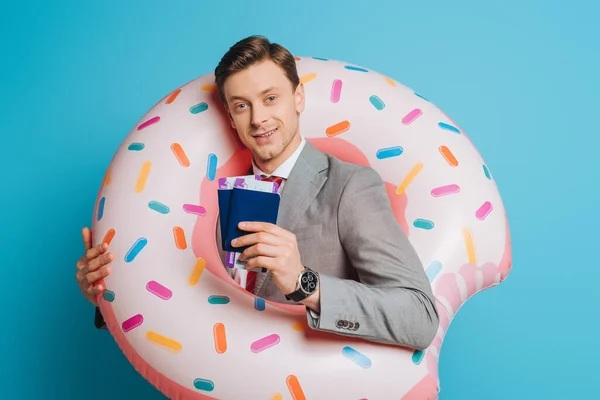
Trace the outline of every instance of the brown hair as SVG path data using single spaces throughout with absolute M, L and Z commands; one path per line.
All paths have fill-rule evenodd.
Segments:
M 262 36 L 254 35 L 241 40 L 234 44 L 221 59 L 214 72 L 216 86 L 223 102 L 226 102 L 223 92 L 223 86 L 227 78 L 231 75 L 255 64 L 268 60 L 272 61 L 282 69 L 292 84 L 293 91 L 299 84 L 300 80 L 298 76 L 295 59 L 293 55 L 284 47 L 276 43 L 272 43 L 266 38 Z

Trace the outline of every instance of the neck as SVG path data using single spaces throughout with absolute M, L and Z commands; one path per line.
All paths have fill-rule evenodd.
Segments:
M 280 155 L 276 158 L 265 161 L 257 160 L 254 156 L 254 162 L 261 170 L 267 174 L 271 174 L 288 159 L 296 150 L 299 146 L 302 140 L 300 134 L 301 133 L 297 133 L 292 140 Z

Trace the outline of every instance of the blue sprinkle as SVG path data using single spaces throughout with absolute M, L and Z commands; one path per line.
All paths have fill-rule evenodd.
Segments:
M 139 151 L 143 149 L 144 149 L 145 145 L 142 143 L 133 143 L 129 145 L 128 150 L 133 151 Z
M 212 381 L 198 378 L 194 380 L 194 387 L 199 390 L 206 391 L 213 391 L 214 389 L 214 384 Z
M 442 122 L 439 122 L 438 125 L 440 128 L 444 129 L 460 134 L 460 130 L 453 126 Z
M 97 217 L 97 221 L 99 221 L 102 219 L 104 211 L 105 203 L 105 197 L 102 197 L 99 202 L 98 209 Z
M 343 356 L 355 363 L 361 367 L 367 369 L 371 367 L 371 360 L 367 357 L 349 346 L 345 346 L 342 350 Z
M 264 311 L 265 309 L 266 304 L 264 299 L 256 297 L 254 301 L 254 306 L 255 310 L 260 311 Z
M 416 92 L 414 92 L 415 95 L 423 99 L 424 100 L 429 102 L 429 100 L 418 93 Z
M 207 164 L 207 168 L 206 175 L 208 179 L 212 181 L 215 179 L 217 166 L 217 157 L 215 154 L 211 153 L 208 157 Z
M 429 266 L 426 272 L 427 275 L 430 283 L 432 282 L 442 269 L 442 263 L 438 261 L 433 261 Z
M 326 58 L 314 57 L 312 57 L 313 59 L 317 60 L 326 61 L 330 61 Z
M 425 352 L 422 350 L 417 350 L 413 353 L 412 358 L 413 363 L 417 365 L 420 364 L 424 356 Z
M 425 229 L 429 230 L 433 228 L 434 227 L 434 223 L 432 221 L 423 219 L 416 219 L 413 223 L 413 225 L 417 228 Z
M 403 152 L 403 148 L 400 146 L 394 146 L 396 147 L 392 147 L 381 149 L 379 149 L 376 154 L 376 155 L 378 159 L 382 159 L 394 157 L 401 155 Z
M 381 110 L 385 108 L 385 104 L 378 96 L 374 95 L 370 96 L 370 101 L 373 106 L 378 110 Z
M 208 104 L 204 102 L 202 102 L 200 103 L 195 105 L 191 107 L 190 108 L 190 112 L 193 114 L 198 114 L 207 110 L 208 108 Z
M 103 299 L 109 302 L 113 302 L 115 298 L 115 294 L 114 292 L 109 290 L 105 290 L 103 293 Z
M 211 295 L 210 297 L 209 295 L 208 302 L 211 304 L 227 304 L 231 301 L 230 300 L 227 296 Z
M 170 211 L 169 207 L 159 202 L 155 201 L 150 201 L 148 204 L 149 208 L 162 214 L 168 214 Z
M 491 176 L 489 171 L 487 167 L 485 166 L 487 165 L 483 165 L 483 167 L 484 173 L 487 178 L 487 179 L 491 180 Z
M 141 251 L 146 245 L 147 243 L 147 239 L 145 238 L 139 238 L 132 246 L 126 254 L 125 257 L 125 262 L 132 262 Z
M 368 72 L 368 70 L 363 68 L 347 65 L 345 67 L 346 69 L 361 72 Z

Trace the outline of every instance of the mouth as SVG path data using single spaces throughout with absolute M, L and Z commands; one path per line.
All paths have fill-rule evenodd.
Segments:
M 265 139 L 271 137 L 277 130 L 277 128 L 274 129 L 269 131 L 263 134 L 259 135 L 254 135 L 253 137 L 256 139 Z

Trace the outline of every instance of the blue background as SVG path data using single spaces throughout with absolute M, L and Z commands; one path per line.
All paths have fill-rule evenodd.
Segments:
M 285 45 L 295 54 L 325 57 L 362 65 L 395 78 L 438 105 L 463 128 L 481 152 L 499 185 L 510 220 L 513 243 L 513 269 L 507 281 L 470 299 L 454 319 L 442 349 L 440 372 L 442 383 L 441 399 L 556 399 L 593 397 L 599 354 L 597 340 L 600 266 L 593 248 L 598 249 L 598 148 L 599 62 L 597 17 L 600 7 L 591 2 L 525 1 L 399 1 L 285 1 L 229 2 L 217 7 L 217 1 L 102 1 L 10 2 L 0 15 L 1 71 L 1 213 L 2 306 L 0 398 L 121 399 L 135 395 L 145 399 L 162 399 L 162 395 L 133 370 L 107 332 L 93 329 L 93 307 L 80 296 L 74 277 L 76 260 L 82 255 L 81 228 L 90 225 L 95 194 L 114 151 L 135 123 L 155 102 L 181 84 L 213 70 L 221 55 L 238 39 L 257 32 Z

